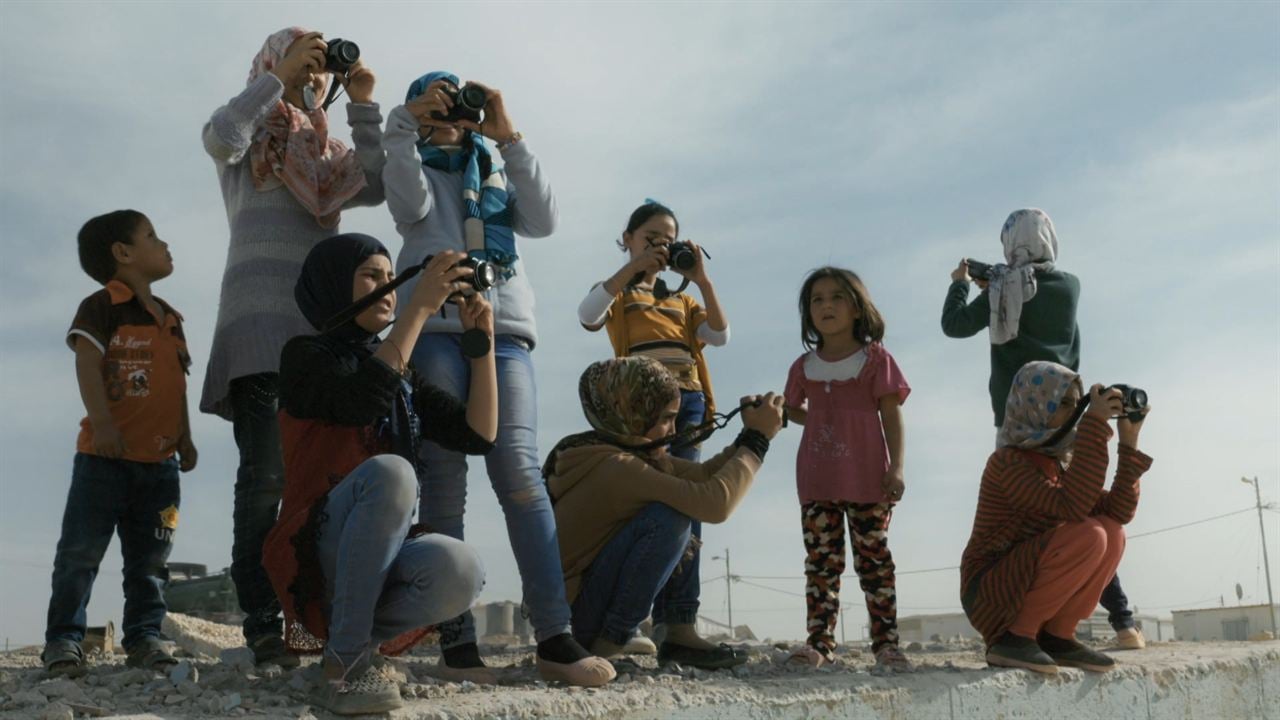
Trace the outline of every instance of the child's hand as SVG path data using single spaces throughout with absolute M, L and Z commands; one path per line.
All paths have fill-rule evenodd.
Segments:
M 504 101 L 500 91 L 475 81 L 469 83 L 479 87 L 484 90 L 488 98 L 483 110 L 483 119 L 479 124 L 469 120 L 458 120 L 458 126 L 470 131 L 478 133 L 498 143 L 505 143 L 513 138 L 516 131 L 513 123 L 505 107 Z
M 181 472 L 189 472 L 197 466 L 198 453 L 189 434 L 185 434 L 178 440 L 177 449 L 179 460 L 179 468 Z
M 1120 390 L 1115 388 L 1106 389 L 1102 384 L 1094 384 L 1090 390 L 1090 405 L 1086 413 L 1105 422 L 1114 417 L 1121 414 L 1123 410 L 1123 396 Z
M 763 396 L 755 395 L 742 397 L 739 404 L 743 406 L 742 415 L 744 427 L 756 430 L 763 434 L 767 439 L 773 439 L 780 430 L 783 422 L 783 397 L 771 392 Z M 756 401 L 760 401 L 759 405 L 755 405 Z
M 93 426 L 93 442 L 94 454 L 107 458 L 118 459 L 123 457 L 127 450 L 123 437 L 113 423 L 108 422 Z
M 962 281 L 967 283 L 973 279 L 969 276 L 967 261 L 962 258 L 959 263 L 956 269 L 952 271 L 950 276 L 953 282 L 957 282 Z
M 458 306 L 461 323 L 464 330 L 475 329 L 482 330 L 492 338 L 494 330 L 494 323 L 492 307 L 483 296 L 476 294 L 468 296 L 458 296 L 455 302 Z
M 373 92 L 376 81 L 374 73 L 359 60 L 348 70 L 345 76 L 339 79 L 348 93 L 351 102 L 359 104 L 371 104 Z
M 636 257 L 629 261 L 628 265 L 635 274 L 655 274 L 666 268 L 669 258 L 669 249 L 664 245 L 651 245 Z
M 292 43 L 288 52 L 270 72 L 275 75 L 287 87 L 301 74 L 305 72 L 321 72 L 325 65 L 325 54 L 327 46 L 320 32 L 312 32 L 301 36 Z
M 467 257 L 464 252 L 450 250 L 437 253 L 422 271 L 420 278 L 406 310 L 417 308 L 425 309 L 428 315 L 436 313 L 450 297 L 464 289 L 465 285 L 462 279 L 474 273 L 470 267 L 459 267 L 458 263 Z
M 886 472 L 882 480 L 882 490 L 890 502 L 896 502 L 902 499 L 905 489 L 905 485 L 903 471 L 900 467 L 891 465 Z
M 443 88 L 450 85 L 449 81 L 441 79 L 431 83 L 421 95 L 405 103 L 405 108 L 418 119 L 420 125 L 424 127 L 455 127 L 452 123 L 443 122 L 434 118 L 433 114 L 437 113 L 443 116 L 447 116 L 455 102 L 444 92 Z
M 1136 450 L 1138 446 L 1138 439 L 1146 417 L 1151 408 L 1148 406 L 1142 410 L 1142 419 L 1135 422 L 1128 419 L 1127 415 L 1121 417 L 1117 424 L 1119 444 Z
M 704 258 L 701 248 L 690 240 L 688 241 L 693 248 L 694 252 L 695 264 L 693 268 L 688 271 L 683 271 L 673 268 L 675 272 L 687 278 L 695 284 L 700 286 L 705 284 L 708 279 L 705 271 Z

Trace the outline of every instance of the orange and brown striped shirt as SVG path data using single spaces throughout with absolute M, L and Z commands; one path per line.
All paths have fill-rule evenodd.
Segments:
M 1055 459 L 1030 451 L 1007 447 L 993 452 L 984 471 L 972 533 L 962 558 L 961 573 L 962 604 L 971 623 L 990 645 L 1011 626 L 1035 577 L 1042 553 L 1057 526 L 1095 516 L 1106 516 L 1126 525 L 1136 513 L 1140 477 L 1150 466 L 1153 459 L 1138 450 L 1120 445 L 1117 470 L 1110 492 L 1104 488 L 1109 459 L 1107 443 L 1112 433 L 1108 423 L 1088 414 L 1080 422 L 1071 463 L 1064 472 Z

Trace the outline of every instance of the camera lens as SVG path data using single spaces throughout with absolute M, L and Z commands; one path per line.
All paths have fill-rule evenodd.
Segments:
M 325 69 L 332 72 L 343 73 L 347 72 L 360 58 L 360 51 L 358 45 L 351 41 L 335 38 L 327 43 Z
M 669 258 L 669 264 L 676 269 L 686 271 L 692 270 L 696 264 L 696 259 L 692 247 L 685 243 L 678 243 L 672 246 L 671 252 Z
M 1130 407 L 1137 409 L 1142 409 L 1146 407 L 1148 398 L 1146 391 L 1136 388 L 1132 388 L 1125 399 L 1125 404 Z
M 497 276 L 496 268 L 489 262 L 478 260 L 473 266 L 472 284 L 477 291 L 484 291 L 490 289 L 496 284 Z
M 461 89 L 458 94 L 456 99 L 459 105 L 471 110 L 477 111 L 482 110 L 487 101 L 487 93 L 481 88 L 472 84 L 468 84 Z

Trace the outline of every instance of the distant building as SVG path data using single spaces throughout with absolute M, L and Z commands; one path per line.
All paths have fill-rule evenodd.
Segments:
M 523 615 L 520 603 L 508 601 L 501 601 L 476 605 L 471 609 L 475 622 L 477 638 L 482 642 L 491 638 L 496 641 L 507 642 L 514 640 L 525 643 L 532 643 L 533 631 L 528 619 Z
M 1079 623 L 1076 632 L 1077 637 L 1089 639 L 1108 639 L 1115 637 L 1115 632 L 1108 619 L 1108 613 L 1104 610 L 1098 609 L 1092 615 Z M 1174 636 L 1174 630 L 1170 620 L 1139 613 L 1134 613 L 1133 618 L 1147 640 L 1156 641 L 1172 640 Z
M 1173 611 L 1173 620 L 1177 639 L 1184 641 L 1246 640 L 1272 630 L 1271 612 L 1272 606 L 1260 604 L 1254 605 Z M 1273 609 L 1280 619 L 1280 604 Z
M 898 618 L 898 630 L 900 639 L 905 642 L 930 642 L 936 637 L 942 640 L 949 640 L 958 636 L 962 638 L 981 638 L 980 633 L 972 627 L 964 613 L 947 613 L 943 614 L 915 615 Z

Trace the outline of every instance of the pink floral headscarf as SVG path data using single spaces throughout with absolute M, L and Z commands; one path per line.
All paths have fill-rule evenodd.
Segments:
M 249 153 L 254 184 L 258 191 L 268 191 L 284 185 L 324 228 L 337 227 L 342 206 L 366 186 L 364 171 L 354 151 L 338 140 L 328 136 L 328 119 L 323 109 L 307 112 L 291 105 L 282 98 L 269 113 L 258 130 Z M 292 42 L 310 31 L 299 27 L 290 27 L 270 35 L 255 58 L 248 79 L 250 85 L 280 62 Z

